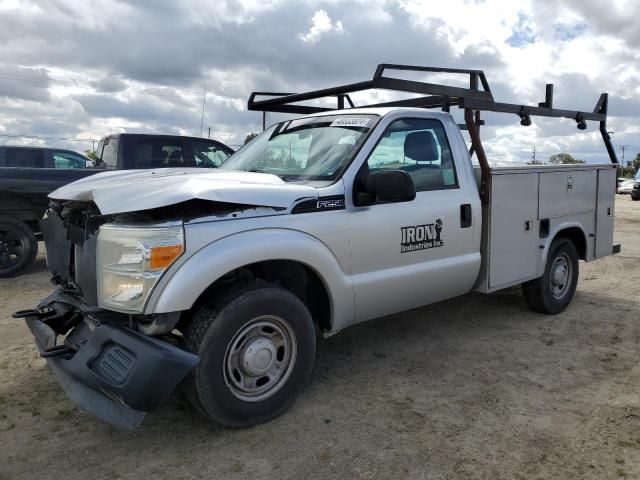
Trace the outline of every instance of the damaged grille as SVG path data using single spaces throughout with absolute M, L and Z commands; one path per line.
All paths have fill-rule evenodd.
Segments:
M 84 205 L 79 208 L 50 209 L 40 223 L 47 250 L 47 264 L 55 282 L 63 287 L 73 290 L 89 305 L 97 305 L 96 262 L 97 234 L 99 226 L 104 220 Z
M 83 246 L 73 243 L 72 246 L 72 252 L 74 260 L 73 265 L 73 270 L 70 274 L 70 278 L 72 278 L 75 284 L 75 286 L 79 286 L 79 282 L 80 262 L 82 257 L 83 251 Z

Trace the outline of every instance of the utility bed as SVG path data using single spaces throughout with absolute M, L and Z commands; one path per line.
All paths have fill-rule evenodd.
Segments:
M 611 164 L 582 164 L 578 165 L 495 167 L 490 170 L 490 203 L 483 205 L 483 224 L 481 248 L 482 256 L 481 272 L 474 290 L 487 293 L 540 277 L 544 271 L 545 257 L 541 257 L 539 249 L 545 249 L 545 239 L 554 236 L 557 231 L 569 228 L 575 229 L 576 241 L 584 248 L 578 252 L 584 260 L 589 261 L 612 254 L 613 239 L 616 166 Z M 476 178 L 479 185 L 481 175 L 480 168 L 475 168 Z

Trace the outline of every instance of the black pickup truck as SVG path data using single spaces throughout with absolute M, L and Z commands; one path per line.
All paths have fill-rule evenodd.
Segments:
M 209 139 L 193 137 L 143 134 L 114 134 L 101 139 L 96 150 L 97 161 L 95 165 L 87 158 L 75 152 L 59 149 L 28 147 L 0 146 L 0 277 L 16 276 L 31 264 L 37 255 L 38 239 L 40 235 L 39 222 L 48 206 L 48 194 L 66 184 L 108 169 L 147 169 L 173 167 L 197 167 L 216 168 L 234 152 L 231 148 L 219 142 Z

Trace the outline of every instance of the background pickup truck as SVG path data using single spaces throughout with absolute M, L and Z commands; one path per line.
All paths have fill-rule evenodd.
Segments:
M 114 424 L 133 428 L 181 382 L 195 408 L 211 419 L 231 427 L 245 427 L 274 418 L 288 407 L 311 375 L 318 335 L 332 335 L 353 324 L 476 291 L 487 293 L 521 283 L 525 302 L 538 313 L 555 314 L 568 307 L 576 289 L 580 259 L 590 261 L 615 253 L 612 245 L 616 165 L 606 130 L 606 94 L 601 97 L 593 114 L 553 109 L 549 87 L 544 104 L 534 107 L 494 102 L 483 72 L 469 70 L 471 89 L 389 78 L 382 64 L 371 81 L 302 94 L 268 94 L 277 98 L 249 101 L 249 109 L 307 114 L 272 126 L 214 171 L 164 169 L 152 171 L 104 173 L 58 189 L 42 226 L 48 252 L 48 266 L 58 287 L 34 309 L 15 313 L 26 319 L 39 348 L 73 402 Z M 479 110 L 514 113 L 528 126 L 530 114 L 574 118 L 582 130 L 588 121 L 599 121 L 612 164 L 490 169 L 478 136 Z M 384 88 L 428 95 L 366 108 L 355 108 L 347 93 L 368 88 Z M 461 106 L 480 168 L 475 168 L 460 128 L 450 113 L 429 110 Z M 299 103 L 337 94 L 338 110 Z M 442 72 L 424 67 L 392 66 L 397 69 Z
M 97 169 L 89 159 L 75 152 L 60 149 L 6 146 L 0 147 L 0 277 L 12 276 L 21 272 L 35 259 L 37 252 L 37 239 L 40 232 L 38 223 L 48 206 L 48 194 L 64 185 L 107 169 L 132 169 L 170 167 L 217 167 L 233 153 L 232 149 L 214 140 L 192 137 L 138 134 L 117 134 L 104 137 L 99 143 L 96 152 L 98 160 Z

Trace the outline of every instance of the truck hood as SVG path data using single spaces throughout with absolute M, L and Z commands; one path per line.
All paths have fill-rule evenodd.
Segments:
M 57 189 L 48 196 L 53 199 L 62 200 L 94 202 L 102 214 L 113 214 L 146 210 L 175 204 L 194 199 L 237 204 L 278 208 L 289 208 L 296 200 L 318 198 L 318 193 L 315 188 L 303 185 L 287 183 L 275 175 L 270 174 L 225 170 L 206 170 L 198 168 L 167 168 L 151 170 L 106 171 L 77 181 Z

